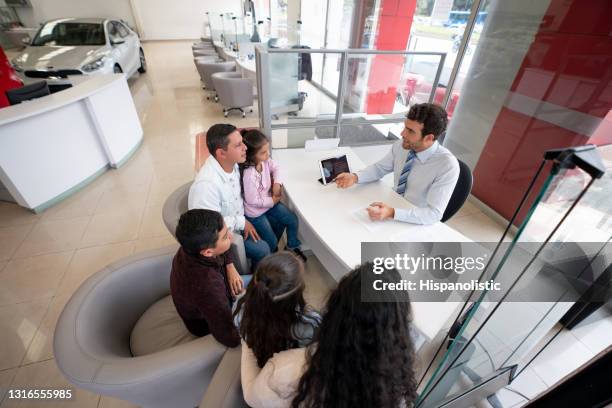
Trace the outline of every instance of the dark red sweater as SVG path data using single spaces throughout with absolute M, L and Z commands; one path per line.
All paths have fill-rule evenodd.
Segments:
M 190 332 L 199 337 L 212 334 L 217 341 L 228 347 L 237 347 L 240 343 L 240 338 L 238 332 L 233 323 L 232 312 L 232 298 L 226 278 L 226 265 L 232 263 L 230 251 L 219 257 L 209 257 L 188 255 L 181 247 L 176 254 L 173 260 L 170 282 L 172 298 L 178 312 Z

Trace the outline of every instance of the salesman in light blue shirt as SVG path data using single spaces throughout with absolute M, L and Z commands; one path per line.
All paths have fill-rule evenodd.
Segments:
M 407 115 L 401 135 L 402 139 L 395 143 L 388 154 L 379 161 L 356 173 L 342 173 L 334 180 L 339 188 L 347 188 L 355 184 L 369 183 L 380 179 L 390 172 L 394 172 L 394 190 L 416 206 L 408 209 L 393 208 L 382 202 L 374 202 L 367 209 L 369 215 L 372 220 L 394 219 L 400 221 L 418 224 L 432 224 L 441 220 L 459 177 L 459 164 L 454 155 L 447 149 L 439 144 L 437 139 L 445 131 L 447 124 L 447 113 L 443 108 L 434 104 L 425 103 L 412 106 Z

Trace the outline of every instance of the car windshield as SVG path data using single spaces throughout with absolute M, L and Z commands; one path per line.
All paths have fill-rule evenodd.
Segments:
M 105 45 L 104 29 L 102 23 L 84 23 L 74 22 L 58 21 L 47 23 L 41 28 L 32 42 L 32 46 L 80 46 Z

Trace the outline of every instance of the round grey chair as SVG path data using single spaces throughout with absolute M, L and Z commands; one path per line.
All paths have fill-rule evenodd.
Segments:
M 131 256 L 108 266 L 94 274 L 81 285 L 67 303 L 58 320 L 54 337 L 54 353 L 57 365 L 66 378 L 75 385 L 95 393 L 112 396 L 144 407 L 194 407 L 200 402 L 226 349 L 210 335 L 149 354 L 133 357 L 130 345 L 130 339 L 133 329 L 140 318 L 152 305 L 168 296 L 171 265 L 177 246 Z
M 201 81 L 203 85 L 203 89 L 208 90 L 213 87 L 212 84 L 208 85 L 205 81 L 205 73 L 203 67 L 202 69 L 202 64 L 207 64 L 212 63 L 223 62 L 218 57 L 210 56 L 206 56 L 202 57 L 198 57 L 194 58 L 194 63 L 198 72 Z
M 228 72 L 235 71 L 236 67 L 235 62 L 230 62 L 209 63 L 201 62 L 196 62 L 197 65 L 199 65 L 198 69 L 203 75 L 203 81 L 207 89 L 211 91 L 215 92 L 214 100 L 218 102 L 218 97 L 216 93 L 212 79 L 212 75 L 218 72 Z M 207 96 L 207 100 L 211 98 L 210 96 Z
M 181 215 L 188 210 L 188 200 L 189 190 L 192 184 L 191 181 L 182 185 L 173 192 L 165 201 L 162 210 L 162 218 L 165 225 L 169 232 L 175 237 L 176 235 L 176 228 Z
M 207 48 L 214 48 L 214 44 L 210 41 L 199 41 L 201 42 L 193 43 L 192 45 L 192 49 Z
M 224 355 L 198 408 L 208 408 L 212 407 L 219 408 L 247 408 L 249 407 L 244 400 L 241 382 L 241 346 L 236 348 L 229 349 Z
M 216 56 L 218 55 L 214 49 L 193 49 L 192 52 L 194 57 L 203 56 Z
M 212 52 L 217 53 L 215 49 L 212 45 L 208 46 L 200 46 L 198 47 L 192 46 L 192 53 L 201 52 L 201 51 Z
M 192 182 L 189 182 L 182 185 L 173 192 L 165 201 L 162 210 L 162 216 L 165 226 L 172 235 L 176 237 L 176 226 L 181 215 L 188 210 L 188 198 L 189 192 Z M 232 245 L 231 249 L 234 260 L 234 264 L 240 274 L 245 275 L 250 273 L 249 263 L 244 246 L 244 241 L 242 236 L 235 232 L 232 236 Z
M 246 117 L 246 112 L 244 108 L 251 107 L 254 99 L 253 84 L 249 79 L 243 78 L 239 72 L 217 72 L 212 75 L 212 81 L 221 105 L 224 107 L 223 112 L 225 117 L 228 117 L 229 112 L 233 110 L 239 110 L 242 114 L 242 118 Z

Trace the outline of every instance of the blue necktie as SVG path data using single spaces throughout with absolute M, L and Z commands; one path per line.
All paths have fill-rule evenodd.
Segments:
M 416 157 L 416 153 L 412 150 L 411 150 L 407 157 L 407 158 L 401 173 L 396 190 L 397 193 L 403 196 L 406 190 L 407 183 L 407 179 L 414 163 L 414 158 Z

